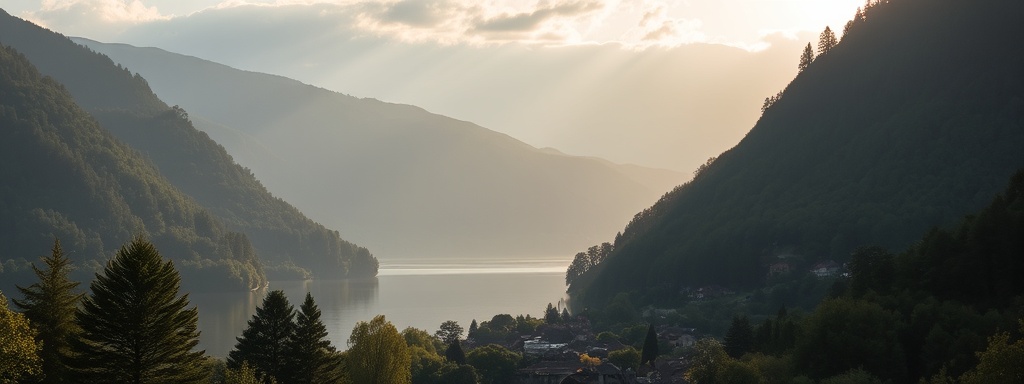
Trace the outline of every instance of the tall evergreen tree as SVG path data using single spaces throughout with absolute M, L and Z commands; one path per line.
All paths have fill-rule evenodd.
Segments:
M 41 270 L 33 264 L 32 268 L 39 281 L 27 287 L 17 287 L 25 298 L 21 300 L 12 300 L 38 332 L 35 340 L 43 345 L 40 354 L 44 376 L 41 383 L 58 383 L 69 382 L 69 367 L 70 341 L 78 335 L 80 328 L 75 322 L 75 309 L 84 295 L 75 291 L 80 283 L 70 280 L 71 261 L 63 254 L 59 239 L 55 238 L 50 257 L 41 258 L 47 267 Z
M 90 286 L 91 294 L 85 297 L 76 314 L 76 319 L 82 330 L 80 337 L 71 341 L 74 358 L 75 380 L 87 383 L 198 383 L 204 381 L 208 373 L 204 361 L 204 351 L 194 351 L 199 341 L 197 328 L 198 312 L 195 307 L 189 308 L 188 294 L 179 296 L 180 277 L 171 261 L 164 261 L 154 245 L 142 237 L 137 237 L 121 248 Z
M 735 316 L 730 327 L 726 333 L 724 347 L 728 355 L 734 358 L 739 358 L 744 354 L 752 350 L 754 342 L 754 332 L 749 320 L 746 316 Z
M 453 340 L 448 346 L 445 352 L 445 358 L 450 362 L 460 365 L 466 364 L 466 356 L 459 340 Z
M 336 350 L 327 338 L 328 334 L 327 329 L 320 319 L 321 313 L 311 294 L 307 292 L 305 299 L 295 317 L 295 331 L 288 344 L 288 358 L 293 373 L 289 384 L 336 383 L 342 379 L 340 362 L 336 357 Z
M 478 329 L 478 325 L 477 321 L 473 318 L 469 327 L 467 334 L 467 338 L 472 338 Z
M 652 323 L 648 329 L 641 354 L 640 366 L 648 362 L 652 368 L 654 368 L 655 360 L 659 354 L 658 347 L 657 334 Z
M 295 325 L 293 321 L 295 314 L 294 308 L 288 301 L 283 291 L 273 289 L 264 299 L 262 305 L 248 322 L 248 326 L 243 332 L 234 349 L 230 351 L 227 360 L 227 366 L 231 369 L 240 369 L 244 362 L 262 374 L 281 380 L 290 377 L 289 365 L 287 359 L 289 355 L 288 345 L 295 332 Z
M 821 33 L 819 37 L 818 48 L 818 57 L 826 54 L 839 43 L 834 33 L 830 28 L 831 27 L 826 26 L 825 30 Z
M 805 47 L 800 57 L 798 68 L 799 72 L 803 72 L 815 59 L 813 48 L 809 42 Z

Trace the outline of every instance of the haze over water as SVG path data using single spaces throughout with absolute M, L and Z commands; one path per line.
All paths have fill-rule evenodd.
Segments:
M 514 260 L 392 260 L 383 262 L 377 279 L 358 280 L 271 281 L 270 289 L 282 289 L 297 310 L 307 292 L 311 292 L 322 313 L 321 319 L 327 327 L 332 345 L 346 350 L 348 336 L 357 322 L 370 320 L 381 313 L 400 330 L 410 326 L 433 333 L 444 320 L 455 320 L 467 330 L 471 320 L 484 321 L 497 314 L 540 316 L 548 303 L 556 304 L 565 297 L 564 272 L 570 260 L 549 258 Z M 200 346 L 211 356 L 226 357 L 268 291 L 238 293 L 200 293 L 190 295 L 191 302 L 199 307 Z

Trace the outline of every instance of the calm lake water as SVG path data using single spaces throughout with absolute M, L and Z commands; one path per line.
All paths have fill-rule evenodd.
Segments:
M 434 332 L 443 321 L 454 320 L 468 330 L 471 320 L 488 320 L 495 314 L 529 314 L 539 318 L 548 303 L 556 303 L 565 298 L 564 272 L 570 260 L 560 259 L 534 259 L 513 261 L 481 260 L 383 261 L 377 279 L 364 280 L 271 281 L 270 289 L 282 289 L 297 310 L 307 292 L 311 292 L 322 313 L 321 319 L 327 327 L 332 344 L 340 349 L 347 349 L 346 342 L 355 323 L 368 320 L 381 313 L 400 330 L 410 326 Z M 191 302 L 199 307 L 200 346 L 211 356 L 226 357 L 267 292 L 260 291 L 247 293 L 203 293 L 190 295 Z

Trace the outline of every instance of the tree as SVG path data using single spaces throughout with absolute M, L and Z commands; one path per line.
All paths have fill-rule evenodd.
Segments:
M 328 334 L 327 329 L 320 319 L 321 312 L 315 303 L 311 294 L 307 292 L 305 299 L 295 317 L 295 330 L 293 336 L 289 339 L 287 357 L 292 375 L 289 383 L 303 384 L 322 383 L 333 383 L 339 381 L 342 375 L 339 361 L 335 358 L 336 350 L 327 338 Z
M 623 349 L 610 352 L 608 356 L 608 361 L 613 364 L 624 370 L 628 369 L 637 370 L 639 366 L 640 357 L 641 357 L 640 353 L 641 352 L 630 346 Z
M 460 365 L 466 364 L 466 356 L 461 346 L 460 341 L 456 339 L 448 346 L 445 352 L 445 358 L 450 362 Z
M 803 72 L 813 62 L 815 58 L 813 48 L 809 42 L 805 47 L 800 57 L 798 68 L 799 72 Z
M 653 324 L 650 324 L 648 328 L 647 334 L 645 338 L 641 355 L 640 366 L 648 362 L 653 369 L 655 360 L 659 354 L 657 336 Z
M 35 340 L 35 331 L 30 327 L 29 322 L 23 314 L 11 311 L 8 307 L 6 297 L 0 292 L 0 345 L 0 384 L 16 383 L 23 379 L 27 379 L 42 373 L 41 361 L 39 355 L 40 349 Z
M 432 354 L 438 355 L 441 349 L 444 345 L 435 337 L 424 330 L 412 327 L 406 327 L 401 333 L 406 342 L 409 347 L 417 346 Z
M 467 332 L 467 338 L 472 338 L 477 330 L 478 330 L 478 324 L 477 322 L 474 318 L 471 322 L 471 323 Z
M 548 324 L 555 324 L 559 322 L 559 313 L 557 309 L 552 305 L 553 304 L 549 302 L 545 310 L 544 321 Z
M 735 358 L 739 358 L 744 354 L 752 350 L 754 339 L 754 334 L 753 329 L 746 316 L 735 316 L 730 327 L 726 333 L 724 347 L 729 356 Z
M 269 292 L 262 302 L 262 306 L 258 308 L 240 337 L 236 338 L 238 342 L 233 350 L 228 353 L 227 364 L 228 368 L 235 369 L 240 369 L 245 362 L 262 375 L 268 375 L 280 381 L 289 378 L 289 365 L 287 359 L 289 355 L 289 342 L 296 330 L 293 321 L 295 314 L 294 307 L 289 303 L 283 291 L 274 290 Z
M 208 374 L 204 361 L 204 351 L 194 351 L 199 341 L 197 328 L 198 312 L 195 307 L 189 308 L 188 294 L 179 296 L 180 277 L 171 261 L 165 261 L 152 243 L 139 236 L 123 246 L 90 285 L 91 294 L 83 299 L 81 306 L 76 313 L 76 320 L 82 331 L 80 337 L 73 340 L 75 379 L 91 383 L 130 383 L 134 384 L 155 382 L 196 383 L 202 382 Z
M 435 335 L 439 339 L 446 345 L 450 344 L 454 341 L 460 340 L 463 333 L 463 329 L 456 321 L 448 320 L 442 323 Z
M 686 371 L 685 376 L 688 382 L 699 383 L 715 383 L 721 371 L 724 371 L 725 367 L 732 359 L 729 357 L 721 343 L 712 338 L 705 338 L 698 341 L 694 347 L 695 351 L 690 368 Z
M 349 371 L 349 379 L 355 383 L 376 384 L 411 383 L 410 357 L 406 343 L 392 323 L 387 321 L 383 315 L 378 315 L 368 323 L 362 321 L 356 324 L 348 341 L 349 349 L 347 353 L 346 364 Z
M 265 380 L 260 378 L 260 373 L 250 366 L 247 362 L 243 362 L 241 366 L 237 369 L 227 369 L 225 373 L 224 384 L 274 384 L 277 382 L 272 377 Z
M 830 27 L 826 26 L 826 27 L 819 37 L 818 48 L 818 55 L 819 57 L 828 53 L 833 48 L 837 45 L 838 41 L 835 35 Z
M 521 359 L 521 355 L 497 344 L 488 344 L 488 345 L 471 350 L 466 357 L 468 364 L 473 366 L 480 375 L 484 384 L 496 384 L 513 382 L 515 371 Z
M 69 381 L 69 370 L 70 342 L 81 330 L 75 322 L 75 311 L 84 294 L 75 292 L 79 282 L 70 280 L 71 261 L 63 254 L 59 239 L 55 239 L 50 256 L 41 258 L 47 267 L 41 270 L 33 264 L 32 268 L 39 281 L 26 288 L 17 287 L 24 297 L 24 300 L 12 300 L 38 332 L 36 339 L 41 346 L 40 356 L 44 373 L 41 383 L 58 383 Z
M 974 369 L 961 376 L 961 382 L 966 384 L 983 383 L 1010 382 L 1019 383 L 1024 382 L 1024 340 L 1018 340 L 1013 343 L 1009 343 L 1009 334 L 1004 332 L 989 337 L 987 350 L 976 353 L 980 361 Z M 1020 322 L 1021 332 L 1024 333 L 1024 321 Z
M 563 307 L 561 314 L 561 320 L 563 323 L 567 323 L 571 321 L 572 319 L 567 307 Z

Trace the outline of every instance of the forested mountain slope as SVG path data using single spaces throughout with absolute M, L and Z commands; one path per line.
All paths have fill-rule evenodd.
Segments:
M 262 286 L 266 281 L 262 266 L 245 235 L 229 231 L 223 223 L 174 187 L 141 155 L 116 139 L 75 103 L 61 84 L 40 74 L 24 56 L 9 47 L 0 46 L 0 262 L 1 289 L 11 289 L 10 283 L 23 283 L 21 278 L 34 276 L 26 263 L 45 253 L 55 237 L 60 238 L 83 278 L 100 269 L 121 244 L 137 234 L 147 234 L 166 256 L 174 260 L 185 276 L 185 285 L 191 288 L 202 286 L 219 289 L 247 289 Z
M 342 239 L 339 233 L 312 221 L 288 203 L 272 195 L 249 170 L 237 165 L 222 147 L 194 127 L 183 109 L 168 106 L 153 94 L 145 79 L 115 64 L 107 57 L 74 43 L 65 37 L 0 12 L 0 43 L 11 45 L 20 51 L 43 72 L 65 85 L 72 96 L 110 132 L 152 161 L 166 178 L 224 222 L 230 230 L 247 234 L 262 259 L 275 266 L 293 264 L 316 273 L 318 277 L 371 276 L 376 274 L 377 262 L 366 249 Z
M 316 219 L 341 229 L 343 234 L 382 255 L 403 257 L 500 256 L 511 257 L 560 255 L 615 233 L 632 214 L 687 177 L 674 172 L 616 165 L 604 161 L 537 149 L 510 137 L 467 122 L 433 114 L 416 107 L 348 96 L 281 77 L 239 70 L 207 61 L 151 48 L 139 48 L 121 44 L 105 44 L 77 39 L 143 75 L 163 99 L 186 107 L 199 127 L 219 140 L 240 163 L 251 168 L 266 185 Z
M 770 265 L 781 256 L 801 269 L 821 260 L 847 261 L 851 251 L 860 245 L 877 245 L 892 249 L 906 249 L 930 227 L 949 225 L 966 213 L 980 209 L 1014 171 L 1024 165 L 1024 59 L 1024 3 L 1016 1 L 893 0 L 870 7 L 863 17 L 855 20 L 841 42 L 799 74 L 741 142 L 708 165 L 692 182 L 681 186 L 635 217 L 615 242 L 612 254 L 577 280 L 570 289 L 575 298 L 596 304 L 619 292 L 638 292 L 650 299 L 675 295 L 682 287 L 714 284 L 748 288 L 762 283 Z

